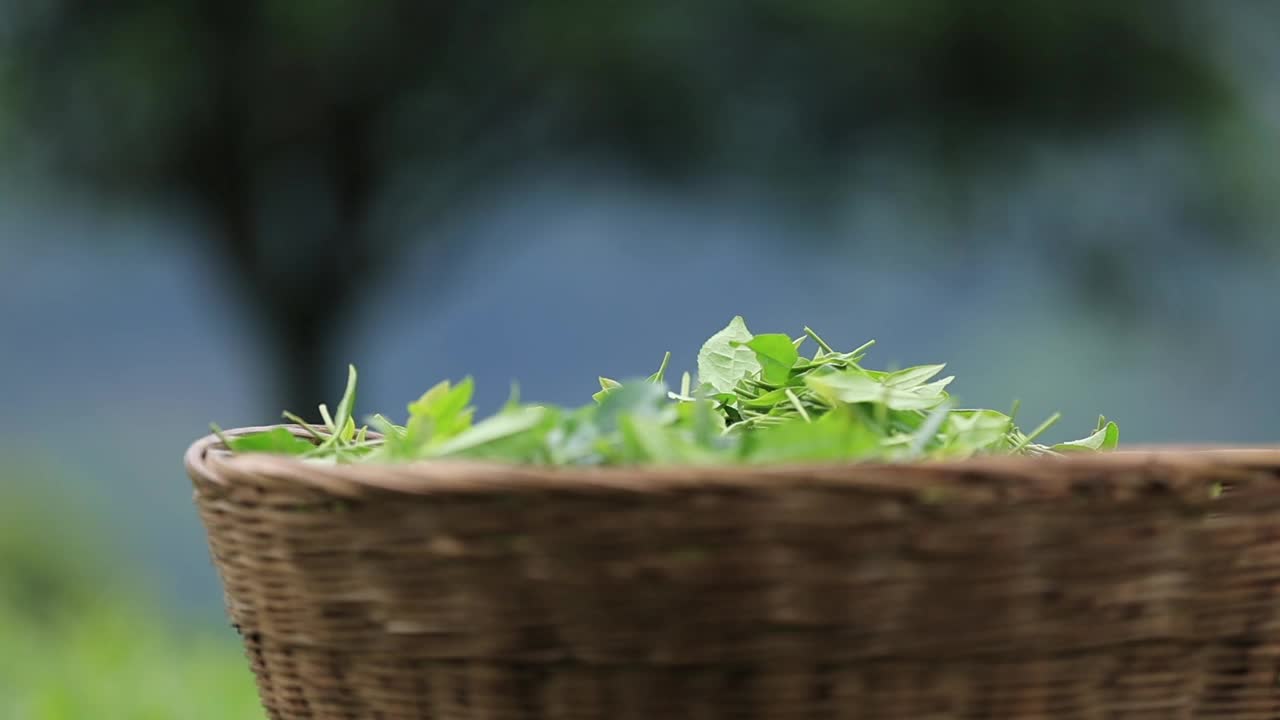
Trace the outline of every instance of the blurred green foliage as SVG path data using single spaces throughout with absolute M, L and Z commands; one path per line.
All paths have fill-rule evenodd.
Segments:
M 0 717 L 18 720 L 84 720 L 91 717 L 115 720 L 255 720 L 264 717 L 247 664 L 233 635 L 165 625 L 162 614 L 150 612 L 142 602 L 135 603 L 123 598 L 102 598 L 86 609 L 50 623 L 33 623 L 30 618 L 9 607 L 0 607 Z
M 89 718 L 132 720 L 256 720 L 263 717 L 247 664 L 234 632 L 200 624 L 186 624 L 153 606 L 146 588 L 112 549 L 109 536 L 96 528 L 75 497 L 57 494 L 47 472 L 9 467 L 0 482 L 0 718 L 19 720 L 82 720 Z

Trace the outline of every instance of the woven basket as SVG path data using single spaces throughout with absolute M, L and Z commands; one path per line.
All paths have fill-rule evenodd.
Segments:
M 553 469 L 450 462 L 394 466 L 320 466 L 280 457 L 228 455 L 213 437 L 194 443 L 185 458 L 231 617 L 242 637 L 271 718 L 446 720 L 768 720 L 1040 718 L 1280 719 L 1280 450 L 1196 452 L 1172 449 L 1057 459 L 997 458 L 949 463 L 717 469 Z

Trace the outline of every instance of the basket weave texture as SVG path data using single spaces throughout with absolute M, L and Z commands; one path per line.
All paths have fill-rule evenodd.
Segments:
M 458 462 L 328 466 L 263 455 L 229 456 L 212 436 L 194 444 L 185 458 L 231 619 L 242 636 L 268 714 L 276 719 L 493 720 L 814 720 L 1032 718 L 1258 720 L 1280 718 L 1280 451 L 1150 451 L 1060 459 L 998 458 L 947 463 L 771 468 L 552 469 Z

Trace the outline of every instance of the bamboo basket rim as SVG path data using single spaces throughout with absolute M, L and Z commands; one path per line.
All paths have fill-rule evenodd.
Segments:
M 881 461 L 763 465 L 682 466 L 537 466 L 474 460 L 430 460 L 402 463 L 319 464 L 288 456 L 265 454 L 231 455 L 211 433 L 190 445 L 184 459 L 188 473 L 204 493 L 223 494 L 232 484 L 269 482 L 304 487 L 347 499 L 378 495 L 472 495 L 564 492 L 569 493 L 659 494 L 691 490 L 773 488 L 788 485 L 827 487 L 884 496 L 916 496 L 935 500 L 1009 503 L 1081 496 L 1177 495 L 1199 506 L 1214 500 L 1206 490 L 1209 482 L 1232 484 L 1238 477 L 1241 486 L 1232 488 L 1234 495 L 1263 493 L 1280 497 L 1280 446 L 1184 445 L 1142 445 L 1104 453 L 1057 457 L 997 456 L 892 463 Z M 282 424 L 225 430 L 226 437 L 283 427 L 300 436 L 307 436 L 297 425 Z M 1258 484 L 1256 468 L 1275 468 L 1275 483 Z M 1151 486 L 1152 467 L 1167 469 L 1168 480 Z

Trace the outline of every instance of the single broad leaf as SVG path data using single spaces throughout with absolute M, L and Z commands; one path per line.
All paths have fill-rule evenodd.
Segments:
M 295 435 L 286 428 L 278 427 L 270 430 L 237 437 L 228 438 L 227 443 L 228 448 L 236 453 L 265 453 L 287 455 L 301 455 L 315 450 L 316 446 L 312 443 Z
M 1118 444 L 1119 435 L 1118 426 L 1113 422 L 1108 422 L 1105 426 L 1085 438 L 1079 440 L 1061 443 L 1052 446 L 1052 450 L 1059 452 L 1094 451 L 1101 451 L 1114 449 Z
M 789 380 L 791 371 L 798 361 L 799 355 L 796 346 L 790 338 L 783 334 L 764 334 L 755 336 L 749 341 L 745 343 L 734 342 L 735 347 L 743 343 L 753 351 L 760 366 L 762 379 L 767 382 L 776 385 L 785 385 Z
M 913 367 L 889 373 L 885 380 L 885 384 L 895 387 L 908 388 L 919 386 L 935 376 L 946 367 L 942 364 L 926 365 Z
M 761 368 L 754 351 L 743 344 L 751 342 L 753 337 L 741 316 L 735 316 L 726 327 L 709 338 L 699 351 L 697 359 L 698 383 L 711 386 L 713 393 L 732 394 L 736 384 L 742 379 L 759 373 Z

